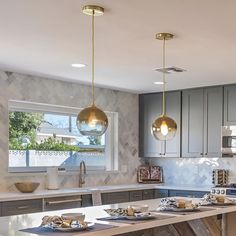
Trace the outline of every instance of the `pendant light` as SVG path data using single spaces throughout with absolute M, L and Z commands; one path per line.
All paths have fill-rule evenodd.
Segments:
M 91 5 L 87 5 L 82 8 L 82 12 L 87 15 L 92 16 L 92 105 L 88 107 L 81 110 L 77 117 L 77 127 L 81 134 L 87 136 L 100 136 L 105 133 L 106 130 L 108 126 L 108 119 L 105 113 L 95 105 L 94 90 L 94 36 L 94 17 L 96 16 L 100 16 L 104 14 L 104 8 L 97 6 Z
M 151 129 L 153 136 L 158 140 L 165 141 L 173 139 L 176 133 L 177 129 L 177 125 L 175 121 L 171 118 L 166 115 L 166 107 L 165 88 L 166 84 L 165 77 L 165 46 L 166 40 L 171 40 L 174 36 L 175 35 L 168 33 L 157 33 L 156 35 L 156 39 L 161 40 L 163 40 L 163 100 L 162 111 L 162 115 L 157 118 L 153 123 Z

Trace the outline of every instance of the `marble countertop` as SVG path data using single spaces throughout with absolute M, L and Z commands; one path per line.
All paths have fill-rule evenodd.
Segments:
M 0 202 L 7 201 L 21 200 L 30 199 L 34 199 L 50 197 L 54 197 L 69 196 L 78 195 L 91 194 L 96 191 L 98 191 L 102 193 L 109 192 L 130 191 L 134 190 L 155 189 L 167 189 L 178 190 L 201 191 L 210 191 L 210 190 L 212 186 L 207 186 L 185 185 L 177 185 L 155 184 L 140 184 L 135 184 L 123 185 L 99 186 L 79 188 L 62 189 L 54 190 L 37 190 L 33 193 L 22 193 L 15 191 L 17 192 L 0 192 Z
M 100 221 L 96 218 L 106 217 L 108 216 L 104 209 L 121 207 L 124 208 L 131 204 L 147 204 L 150 210 L 154 210 L 157 209 L 160 199 L 156 199 L 154 200 L 148 200 L 129 203 L 116 204 L 74 209 L 48 212 L 30 214 L 14 216 L 6 217 L 0 217 L 0 235 L 28 236 L 33 234 L 21 232 L 18 230 L 39 226 L 41 222 L 42 217 L 46 215 L 60 215 L 64 213 L 80 212 L 85 214 L 86 216 L 85 220 L 88 221 L 97 223 L 108 224 L 116 226 L 116 227 L 99 231 L 89 232 L 82 234 L 88 236 L 108 236 L 116 234 L 120 234 L 135 231 L 156 227 L 172 224 L 197 219 L 236 211 L 236 206 L 229 206 L 222 208 L 216 208 L 218 207 L 210 208 L 208 206 L 208 210 L 198 211 L 193 214 L 181 215 L 176 214 L 172 215 L 173 217 L 163 219 L 163 218 L 147 221 L 142 221 L 137 224 L 120 223 L 116 222 Z M 171 214 L 156 212 L 152 214 L 170 216 Z M 194 199 L 195 202 L 201 200 L 197 199 Z M 72 235 L 81 235 L 76 233 Z M 64 235 L 61 232 L 60 235 Z

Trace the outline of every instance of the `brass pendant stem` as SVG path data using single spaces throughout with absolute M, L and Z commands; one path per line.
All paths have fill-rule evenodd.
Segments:
M 164 36 L 163 41 L 163 110 L 162 115 L 164 116 L 166 113 L 166 103 L 165 92 L 166 88 L 165 73 L 165 59 L 166 61 L 165 54 L 165 46 L 166 40 Z
M 94 17 L 95 13 L 93 9 L 92 16 L 92 105 L 94 106 L 95 101 L 94 88 L 94 58 L 95 54 L 94 50 L 95 52 L 94 39 L 95 35 L 94 28 Z

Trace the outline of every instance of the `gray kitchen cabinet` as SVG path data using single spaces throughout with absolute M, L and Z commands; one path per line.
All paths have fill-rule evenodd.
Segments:
M 186 197 L 198 198 L 202 198 L 206 193 L 210 193 L 209 192 L 203 191 L 196 191 L 180 190 L 169 190 L 169 197 L 173 197 L 177 196 Z
M 138 190 L 134 191 L 130 191 L 129 194 L 129 201 L 138 201 L 143 199 L 143 191 L 141 190 Z
M 140 149 L 140 157 L 180 157 L 180 138 L 181 116 L 181 92 L 166 92 L 166 108 L 167 114 L 176 121 L 178 129 L 174 139 L 166 142 L 164 141 L 159 141 L 155 139 L 151 133 L 151 126 L 155 119 L 162 114 L 162 93 L 148 94 L 144 94 L 140 95 L 140 104 L 139 121 L 140 141 L 139 145 Z
M 143 198 L 142 196 L 143 200 L 154 199 L 154 191 L 156 190 L 152 189 L 145 189 L 147 190 L 143 190 Z
M 84 207 L 92 206 L 93 204 L 92 198 L 92 194 L 85 194 L 87 195 L 82 195 L 81 198 L 82 198 L 82 202 L 81 206 Z
M 0 201 L 0 218 L 2 215 L 2 203 Z
M 207 156 L 212 157 L 221 155 L 221 135 L 223 100 L 223 91 L 222 87 L 211 87 L 213 88 L 195 89 L 187 90 L 183 91 L 182 100 L 182 157 L 200 157 Z
M 183 91 L 182 98 L 182 157 L 198 157 L 203 155 L 203 136 L 204 122 L 204 118 L 203 99 L 204 101 L 203 93 L 203 89 L 197 89 L 193 90 L 187 90 Z
M 112 204 L 125 202 L 129 202 L 129 192 L 127 191 L 123 191 L 121 192 L 104 193 L 101 194 L 102 202 L 103 206 L 105 204 Z
M 164 198 L 169 196 L 169 190 L 167 189 L 155 189 L 154 194 L 154 198 Z
M 177 125 L 177 130 L 175 136 L 172 140 L 167 140 L 169 141 L 164 142 L 165 147 L 164 148 L 164 156 L 169 157 L 180 157 L 181 153 L 181 127 L 181 92 L 177 91 L 178 92 L 168 92 L 166 95 L 166 114 L 173 119 L 174 119 Z
M 210 88 L 205 88 L 204 91 L 204 156 L 211 157 L 218 157 L 222 156 L 221 151 L 221 129 L 223 122 L 223 87 L 212 87 Z
M 41 212 L 42 210 L 42 199 L 34 199 L 32 200 L 26 200 L 12 201 L 2 202 L 2 216 L 7 216 L 23 214 L 38 212 Z
M 140 95 L 140 100 L 139 117 L 140 141 L 139 145 L 140 149 L 140 156 L 145 157 L 159 157 L 164 152 L 163 147 L 163 142 L 161 141 L 156 140 L 153 136 L 151 132 L 151 126 L 154 121 L 162 112 L 162 98 L 160 93 L 156 94 L 150 94 Z
M 57 197 L 44 198 L 43 201 L 44 201 L 43 208 L 44 211 L 58 210 L 74 208 L 78 208 L 81 207 L 82 203 L 82 199 L 81 195 L 77 195 L 73 196 Z
M 236 85 L 228 85 L 230 86 L 225 86 L 224 89 L 224 125 L 236 125 Z

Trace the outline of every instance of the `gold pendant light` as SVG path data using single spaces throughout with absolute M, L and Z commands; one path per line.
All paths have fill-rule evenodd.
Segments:
M 166 40 L 171 40 L 174 36 L 175 35 L 168 33 L 157 33 L 156 35 L 156 39 L 163 40 L 163 108 L 162 115 L 157 118 L 153 123 L 151 129 L 153 136 L 158 140 L 165 141 L 173 139 L 176 133 L 177 129 L 177 125 L 175 121 L 171 118 L 166 115 L 166 107 L 165 88 L 166 84 L 165 77 L 165 44 Z
M 83 7 L 82 11 L 84 14 L 92 16 L 92 105 L 86 108 L 85 108 L 78 114 L 77 119 L 77 127 L 81 134 L 87 136 L 100 136 L 105 133 L 106 130 L 108 126 L 108 119 L 106 115 L 102 110 L 95 106 L 94 89 L 94 17 L 96 16 L 100 16 L 104 14 L 104 10 L 102 7 L 98 6 L 90 5 L 88 5 Z

